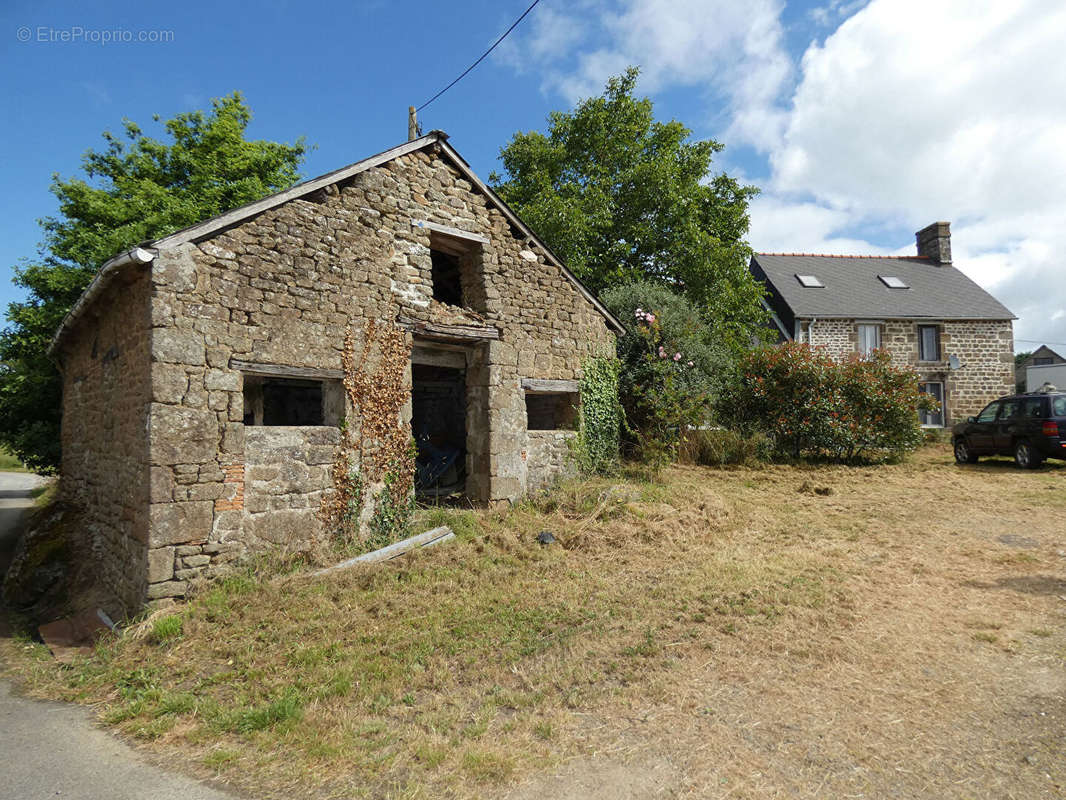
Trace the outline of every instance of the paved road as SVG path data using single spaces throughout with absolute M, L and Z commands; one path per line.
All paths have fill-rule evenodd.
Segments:
M 0 579 L 6 570 L 18 537 L 20 520 L 27 509 L 33 505 L 34 501 L 29 492 L 44 483 L 45 479 L 31 473 L 0 472 Z
M 0 800 L 148 800 L 234 800 L 234 796 L 223 793 L 193 779 L 168 773 L 150 764 L 137 752 L 118 739 L 94 727 L 87 709 L 73 705 L 36 701 L 12 695 L 10 684 L 0 680 Z M 30 474 L 0 472 L 0 567 L 5 568 L 17 535 L 22 514 L 33 502 L 28 493 L 43 480 Z

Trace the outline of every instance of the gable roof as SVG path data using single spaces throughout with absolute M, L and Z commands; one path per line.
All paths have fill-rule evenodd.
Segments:
M 472 185 L 481 191 L 526 238 L 528 242 L 541 249 L 550 263 L 558 267 L 618 334 L 625 333 L 624 327 L 611 313 L 494 191 L 477 176 L 470 166 L 448 142 L 448 135 L 441 130 L 434 130 L 423 136 L 336 170 L 327 173 L 261 199 L 238 207 L 173 233 L 118 254 L 104 264 L 59 326 L 49 347 L 49 355 L 54 352 L 64 335 L 104 287 L 119 271 L 132 264 L 147 264 L 162 250 L 190 242 L 199 242 L 216 233 L 290 201 L 304 196 L 405 155 L 435 144 Z
M 938 266 L 926 257 L 842 256 L 803 254 L 759 254 L 752 257 L 751 271 L 770 285 L 772 298 L 787 305 L 792 317 L 896 319 L 927 318 L 941 320 L 1013 320 L 1015 315 L 959 270 L 951 266 Z M 817 277 L 825 288 L 805 288 L 796 277 L 810 275 Z M 890 288 L 881 278 L 900 278 L 908 288 Z
M 1066 360 L 1064 357 L 1046 345 L 1042 345 L 1032 352 L 1027 360 L 1027 363 L 1031 363 L 1036 357 L 1051 357 L 1057 359 L 1061 362 Z

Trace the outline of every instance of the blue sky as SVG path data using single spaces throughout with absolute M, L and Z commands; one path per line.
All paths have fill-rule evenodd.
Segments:
M 641 90 L 654 98 L 660 118 L 673 117 L 728 146 L 718 165 L 764 189 L 752 208 L 752 245 L 761 251 L 911 253 L 914 231 L 937 218 L 952 220 L 957 264 L 1020 315 L 1015 336 L 1066 343 L 1066 293 L 1055 254 L 1066 249 L 1061 186 L 1066 180 L 1064 148 L 1066 71 L 1057 55 L 1066 27 L 1062 4 L 1051 0 L 814 0 L 790 3 L 777 0 L 543 0 L 502 47 L 420 116 L 424 130 L 440 127 L 483 177 L 498 166 L 497 152 L 517 130 L 544 129 L 546 115 L 602 88 L 604 79 L 634 62 L 643 68 Z M 19 296 L 7 278 L 20 258 L 34 256 L 40 236 L 35 220 L 56 210 L 48 188 L 51 174 L 76 175 L 82 154 L 126 116 L 153 132 L 150 118 L 208 106 L 210 99 L 240 89 L 256 115 L 250 136 L 287 141 L 303 136 L 315 147 L 302 170 L 310 178 L 405 140 L 407 105 L 423 103 L 478 56 L 528 5 L 528 0 L 459 0 L 453 3 L 297 2 L 147 4 L 143 2 L 36 3 L 8 0 L 0 11 L 0 64 L 8 123 L 3 128 L 0 263 L 0 304 Z M 158 41 L 101 42 L 107 36 L 142 36 Z

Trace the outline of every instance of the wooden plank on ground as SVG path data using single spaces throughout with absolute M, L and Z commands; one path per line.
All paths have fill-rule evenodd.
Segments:
M 441 526 L 392 544 L 377 550 L 356 557 L 313 573 L 314 577 L 362 564 L 371 563 L 389 560 L 403 555 L 416 549 L 434 546 L 455 538 L 454 532 L 446 526 Z

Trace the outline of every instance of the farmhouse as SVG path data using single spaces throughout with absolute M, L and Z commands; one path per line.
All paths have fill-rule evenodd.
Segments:
M 375 358 L 370 336 L 391 331 L 404 356 L 398 374 L 384 377 L 402 388 L 401 402 L 377 428 L 398 428 L 418 443 L 417 488 L 426 495 L 451 494 L 477 504 L 509 502 L 567 470 L 568 443 L 575 435 L 582 365 L 589 357 L 611 352 L 621 326 L 462 159 L 442 132 L 436 132 L 116 256 L 105 264 L 56 333 L 51 350 L 63 374 L 62 485 L 65 500 L 81 509 L 99 580 L 129 610 L 149 599 L 183 596 L 193 578 L 216 574 L 224 564 L 258 548 L 302 546 L 323 532 L 323 507 L 335 490 L 337 458 L 358 470 L 358 454 L 339 454 L 347 430 L 370 425 L 373 402 L 354 407 L 352 370 Z
M 923 425 L 940 428 L 978 412 L 990 401 L 1012 391 L 1014 384 L 1012 313 L 952 265 L 949 222 L 936 222 L 916 233 L 918 255 L 895 257 L 760 253 L 753 256 L 749 270 L 768 288 L 766 301 L 782 340 L 806 342 L 826 348 L 838 360 L 880 348 L 888 350 L 896 364 L 909 367 L 918 372 L 921 391 L 934 395 L 943 408 L 939 413 L 922 412 Z

